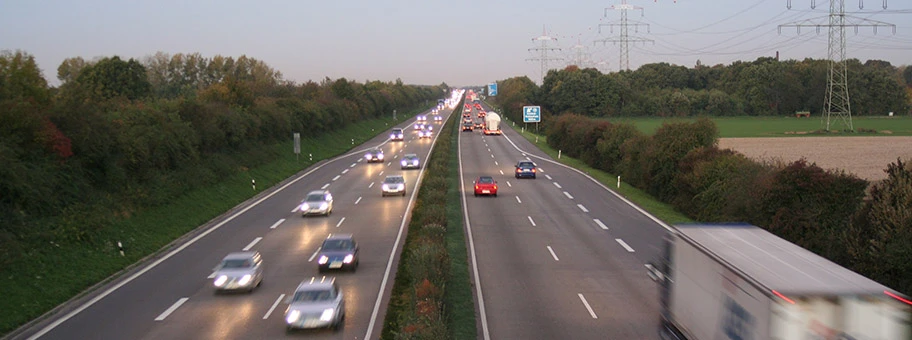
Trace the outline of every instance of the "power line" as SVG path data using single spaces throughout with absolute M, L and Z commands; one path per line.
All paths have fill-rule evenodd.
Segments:
M 607 13 L 609 9 L 618 10 L 622 13 L 620 21 L 613 22 L 599 25 L 599 32 L 602 26 L 608 26 L 612 28 L 616 26 L 620 27 L 620 35 L 616 38 L 613 37 L 594 41 L 594 43 L 600 42 L 604 43 L 609 42 L 620 42 L 620 53 L 619 70 L 629 70 L 629 42 L 653 42 L 653 40 L 629 35 L 629 27 L 633 26 L 635 31 L 641 26 L 646 26 L 648 31 L 648 24 L 644 24 L 637 21 L 628 21 L 627 10 L 641 10 L 641 17 L 644 9 L 639 6 L 635 6 L 627 4 L 627 0 L 622 0 L 621 5 L 613 5 L 609 8 L 605 8 L 605 17 L 607 17 Z
M 562 50 L 559 48 L 553 47 L 549 47 L 548 43 L 552 41 L 557 42 L 557 39 L 547 35 L 543 24 L 543 35 L 532 39 L 533 42 L 540 42 L 541 46 L 539 47 L 529 48 L 528 51 L 533 52 L 531 51 L 539 52 L 540 56 L 536 58 L 528 58 L 527 61 L 539 61 L 541 64 L 541 73 L 540 78 L 541 80 L 539 85 L 543 85 L 543 79 L 546 73 L 547 67 L 547 63 L 550 61 L 559 61 L 563 58 L 555 57 L 549 57 L 547 53 Z
M 846 27 L 852 27 L 856 30 L 860 27 L 872 27 L 876 34 L 878 27 L 892 27 L 894 34 L 896 29 L 895 25 L 884 22 L 846 15 L 845 6 L 845 0 L 830 0 L 830 8 L 827 23 L 823 23 L 821 18 L 811 19 L 781 25 L 778 27 L 796 27 L 799 31 L 803 27 L 813 27 L 818 31 L 822 28 L 828 28 L 828 58 L 830 62 L 827 79 L 827 88 L 824 105 L 826 124 L 826 131 L 830 131 L 831 121 L 835 126 L 835 120 L 841 120 L 849 132 L 854 130 L 851 117 L 851 110 L 847 76 L 846 49 L 846 38 L 845 31 Z M 811 0 L 812 9 L 816 7 L 816 0 Z M 887 8 L 887 0 L 883 0 L 883 9 Z M 787 0 L 787 7 L 791 9 L 791 0 Z M 859 0 L 859 9 L 863 8 L 863 1 Z

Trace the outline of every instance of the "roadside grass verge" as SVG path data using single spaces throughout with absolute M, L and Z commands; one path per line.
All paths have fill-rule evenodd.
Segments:
M 149 208 L 128 216 L 113 217 L 116 213 L 105 207 L 98 208 L 100 217 L 92 221 L 71 221 L 64 218 L 40 221 L 49 225 L 84 225 L 95 223 L 102 225 L 85 240 L 44 244 L 32 244 L 22 249 L 23 257 L 0 269 L 0 284 L 4 287 L 0 307 L 0 334 L 5 335 L 72 298 L 88 293 L 93 286 L 115 278 L 148 256 L 170 250 L 171 242 L 224 214 L 232 208 L 298 173 L 317 162 L 346 152 L 391 127 L 394 122 L 387 118 L 357 122 L 337 131 L 327 133 L 317 138 L 302 138 L 300 159 L 294 156 L 292 141 L 255 148 L 238 155 L 238 159 L 269 157 L 269 161 L 259 166 L 241 169 L 217 185 L 187 192 L 166 205 Z M 405 111 L 404 116 L 415 115 L 426 107 Z M 125 256 L 120 255 L 116 242 L 122 242 Z M 251 180 L 256 180 L 256 190 L 252 185 Z M 312 162 L 308 154 L 314 155 Z
M 527 130 L 517 130 L 520 134 L 558 162 L 577 169 L 591 176 L 607 187 L 611 189 L 667 224 L 688 223 L 694 221 L 685 215 L 677 211 L 670 205 L 662 202 L 641 190 L 621 181 L 620 188 L 618 188 L 618 176 L 591 167 L 579 160 L 562 154 L 558 160 L 558 151 L 551 148 L 547 143 L 546 135 L 537 135 Z
M 458 165 L 455 160 L 458 123 L 462 102 L 441 130 L 429 160 L 424 168 L 424 176 L 411 217 L 381 335 L 381 339 L 463 339 L 476 338 L 474 303 L 469 279 L 465 238 L 463 233 L 458 178 Z

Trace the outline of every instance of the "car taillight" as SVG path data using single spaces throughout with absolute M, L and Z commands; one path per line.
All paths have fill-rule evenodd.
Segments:
M 532 172 L 536 172 L 536 169 L 534 168 L 533 167 Z
M 516 168 L 516 172 L 521 172 L 521 169 L 520 168 Z
M 480 188 L 477 184 L 475 187 L 476 191 L 477 190 Z
M 497 190 L 497 186 L 495 184 L 493 187 L 494 190 Z

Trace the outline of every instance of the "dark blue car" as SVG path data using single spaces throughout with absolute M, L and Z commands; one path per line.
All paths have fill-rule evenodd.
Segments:
M 535 179 L 537 171 L 536 165 L 531 161 L 519 161 L 515 166 L 515 178 L 530 178 Z

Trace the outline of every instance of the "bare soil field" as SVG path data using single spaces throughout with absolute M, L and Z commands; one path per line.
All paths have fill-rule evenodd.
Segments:
M 889 164 L 900 158 L 905 162 L 912 161 L 912 137 L 905 136 L 887 137 L 800 137 L 746 138 L 719 138 L 719 145 L 721 149 L 729 148 L 739 152 L 750 158 L 761 161 L 768 160 L 790 162 L 803 158 L 825 169 L 842 169 L 859 177 L 872 181 L 877 181 L 886 178 L 885 170 Z

